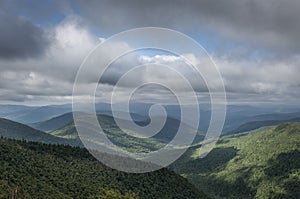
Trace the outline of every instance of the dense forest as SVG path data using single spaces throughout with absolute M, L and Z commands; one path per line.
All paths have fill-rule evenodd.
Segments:
M 154 172 L 142 174 L 131 174 L 118 171 L 108 168 L 95 159 L 83 148 L 59 145 L 53 145 L 33 142 L 19 141 L 1 138 L 0 143 L 0 198 L 12 198 L 12 196 L 17 196 L 17 198 L 84 198 L 119 199 L 152 198 L 207 198 L 204 194 L 200 192 L 184 178 L 166 169 L 162 169 Z
M 238 199 L 243 198 L 294 199 L 300 199 L 300 123 L 285 123 L 275 127 L 265 128 L 242 134 L 229 136 L 222 138 L 211 152 L 205 157 L 201 159 L 197 158 L 199 154 L 199 145 L 193 146 L 186 154 L 169 167 L 184 176 L 198 188 L 213 198 L 234 198 Z
M 46 133 L 12 121 L 0 119 L 0 136 L 16 139 L 20 141 L 5 138 L 0 138 L 0 198 L 11 198 L 17 194 L 17 198 L 52 198 L 125 198 L 207 198 L 207 197 L 220 199 L 261 198 L 300 199 L 300 123 L 286 123 L 273 127 L 265 127 L 257 130 L 231 135 L 225 135 L 220 139 L 215 147 L 206 157 L 198 159 L 201 142 L 195 144 L 178 160 L 166 169 L 144 174 L 128 174 L 108 168 L 92 157 L 86 149 L 80 147 L 78 136 L 75 128 L 72 122 L 58 130 Z M 110 117 L 102 117 L 106 134 L 120 144 L 131 146 L 133 151 L 143 151 L 147 149 L 154 149 L 162 144 L 156 139 L 151 139 L 146 142 L 141 142 L 137 139 L 127 138 L 111 121 Z M 122 164 L 126 164 L 126 160 L 116 158 Z M 111 155 L 102 153 L 105 158 Z M 76 146 L 67 146 L 61 144 L 74 145 Z M 27 140 L 20 140 L 26 136 Z

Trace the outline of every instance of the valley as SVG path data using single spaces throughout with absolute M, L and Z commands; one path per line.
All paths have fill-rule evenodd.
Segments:
M 44 194 L 48 194 L 50 198 L 86 198 L 120 198 L 212 198 L 221 199 L 230 198 L 234 199 L 245 198 L 280 198 L 297 199 L 300 194 L 300 163 L 300 124 L 298 120 L 299 112 L 255 115 L 242 118 L 238 127 L 234 130 L 223 134 L 214 148 L 207 156 L 199 159 L 200 149 L 206 132 L 199 130 L 191 147 L 189 147 L 184 155 L 167 168 L 146 174 L 129 174 L 116 171 L 105 166 L 96 160 L 86 151 L 80 139 L 75 126 L 72 113 L 67 112 L 52 118 L 46 115 L 40 118 L 49 118 L 48 120 L 40 121 L 28 125 L 6 119 L 0 119 L 0 144 L 1 154 L 0 167 L 1 171 L 0 182 L 0 198 L 8 198 L 17 189 L 20 198 L 39 198 Z M 99 111 L 103 114 L 96 115 L 105 134 L 114 144 L 131 152 L 137 153 L 154 151 L 166 145 L 174 136 L 181 121 L 168 116 L 164 126 L 159 133 L 152 137 L 145 139 L 132 136 L 118 127 L 109 111 Z M 139 125 L 144 126 L 150 123 L 147 117 L 134 113 L 135 122 Z M 112 157 L 119 159 L 115 161 L 127 162 L 126 158 Z M 111 158 L 109 154 L 102 153 L 104 157 Z M 170 184 L 175 185 L 178 189 L 172 189 Z M 155 183 L 155 187 L 149 185 Z

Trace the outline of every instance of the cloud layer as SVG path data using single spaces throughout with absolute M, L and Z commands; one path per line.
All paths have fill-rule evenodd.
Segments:
M 152 1 L 147 1 L 131 0 L 127 1 L 117 0 L 91 1 L 88 5 L 85 1 L 79 0 L 76 2 L 80 6 L 82 15 L 91 26 L 99 29 L 103 28 L 110 33 L 114 33 L 131 28 L 149 26 L 159 26 L 173 28 L 187 33 L 196 31 L 200 35 L 208 32 L 219 37 L 218 42 L 225 43 L 224 41 L 235 44 L 239 42 L 261 48 L 266 48 L 281 52 L 291 52 L 300 50 L 300 42 L 297 40 L 300 33 L 300 15 L 299 10 L 300 6 L 300 2 L 296 0 L 276 1 L 244 0 L 237 1 L 233 0 L 200 0 L 194 0 L 186 1 L 182 0 L 166 1 L 160 1 L 156 3 Z
M 20 102 L 31 103 L 51 103 L 70 102 L 76 73 L 80 65 L 88 53 L 104 39 L 98 36 L 107 37 L 114 33 L 130 28 L 149 26 L 160 26 L 182 31 L 201 43 L 208 48 L 222 75 L 229 98 L 233 101 L 264 101 L 277 102 L 296 101 L 300 96 L 300 81 L 298 77 L 300 61 L 300 43 L 298 38 L 300 34 L 300 2 L 295 0 L 265 2 L 257 0 L 225 1 L 221 0 L 187 1 L 179 0 L 158 2 L 131 0 L 127 1 L 117 0 L 90 1 L 87 5 L 85 1 L 78 0 L 74 1 L 62 1 L 45 4 L 37 2 L 28 2 L 0 1 L 0 103 Z M 108 100 L 108 94 L 121 76 L 133 66 L 141 64 L 164 64 L 176 69 L 187 77 L 200 97 L 207 94 L 207 88 L 202 78 L 194 74 L 182 59 L 172 55 L 160 53 L 135 52 L 116 61 L 106 72 L 100 81 L 103 89 L 97 92 L 98 99 Z M 163 81 L 168 84 L 176 85 L 178 90 L 182 89 L 175 77 L 170 73 L 166 73 L 164 68 L 148 71 L 146 67 L 138 73 L 132 73 L 123 86 L 124 92 L 120 93 L 120 99 L 126 94 L 126 90 L 138 83 L 142 84 L 151 81 Z M 149 87 L 141 91 L 143 98 L 159 99 L 171 94 Z M 92 71 L 86 74 L 87 81 L 81 85 L 83 91 L 94 83 L 98 83 L 100 77 Z M 124 48 L 131 48 L 125 43 L 117 43 L 104 56 L 110 56 L 111 52 Z M 203 63 L 198 58 L 194 58 L 196 63 Z M 216 78 L 212 73 L 208 78 L 212 79 Z M 202 70 L 210 70 L 203 65 Z M 186 56 L 195 56 L 191 54 Z

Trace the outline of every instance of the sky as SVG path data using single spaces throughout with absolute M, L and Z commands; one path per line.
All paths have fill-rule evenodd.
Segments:
M 217 66 L 225 86 L 228 103 L 260 103 L 299 104 L 300 90 L 300 43 L 299 39 L 300 31 L 300 1 L 296 0 L 238 0 L 166 0 L 162 1 L 118 0 L 100 0 L 96 1 L 70 0 L 60 1 L 0 0 L 0 104 L 18 104 L 37 105 L 71 103 L 73 86 L 78 69 L 87 55 L 97 46 L 113 35 L 132 28 L 151 27 L 161 27 L 179 31 L 187 35 L 204 47 Z M 122 75 L 131 67 L 142 64 L 164 64 L 172 67 L 184 74 L 190 81 L 200 100 L 208 100 L 209 93 L 204 81 L 194 75 L 180 56 L 165 52 L 157 51 L 142 51 L 129 54 L 113 63 L 101 80 L 96 96 L 101 103 L 109 100 L 109 94 Z M 119 90 L 117 99 L 122 100 L 133 86 L 147 82 L 162 80 L 166 83 L 178 88 L 179 93 L 188 96 L 177 79 L 163 68 L 156 67 L 150 70 L 145 69 L 132 74 Z M 172 92 L 159 90 L 154 86 L 150 86 L 140 91 L 140 100 L 163 100 L 169 103 Z M 130 45 L 125 42 L 115 43 L 103 56 L 109 56 L 121 49 L 131 49 Z M 85 75 L 88 82 L 82 82 L 81 86 L 83 91 L 88 87 L 90 82 L 99 83 L 99 75 L 92 72 Z M 205 71 L 205 62 L 191 54 L 186 54 L 198 63 L 202 63 Z M 208 79 L 214 80 L 215 76 L 208 73 Z M 78 96 L 85 100 L 84 93 Z M 176 40 L 173 45 L 179 45 Z

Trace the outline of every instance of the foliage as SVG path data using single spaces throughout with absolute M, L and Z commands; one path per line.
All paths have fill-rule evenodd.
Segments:
M 281 198 L 296 199 L 300 198 L 300 123 L 285 123 L 276 127 L 266 128 L 249 133 L 237 136 L 233 135 L 221 139 L 213 150 L 207 156 L 202 159 L 194 159 L 199 152 L 200 145 L 192 147 L 188 152 L 171 166 L 172 169 L 186 177 L 198 188 L 202 190 L 214 198 Z
M 65 144 L 75 146 L 81 145 L 81 141 L 73 139 L 68 140 L 57 137 L 41 131 L 32 128 L 26 125 L 9 120 L 1 118 L 0 119 L 0 136 L 13 139 L 22 140 L 41 142 L 45 143 L 60 144 Z
M 131 194 L 127 193 L 124 195 L 119 192 L 120 191 L 110 190 L 105 190 L 101 191 L 100 195 L 90 197 L 89 199 L 139 199 L 138 195 L 136 194 Z
M 100 124 L 102 129 L 108 138 L 117 146 L 131 152 L 148 152 L 157 150 L 165 146 L 173 138 L 177 131 L 180 123 L 180 121 L 171 118 L 167 118 L 167 120 L 163 128 L 154 136 L 150 138 L 142 138 L 131 136 L 128 132 L 131 130 L 125 129 L 124 131 L 119 128 L 115 121 L 113 117 L 105 115 L 98 115 L 98 120 Z M 78 133 L 75 126 L 73 121 L 63 127 L 49 133 L 60 138 L 69 139 L 78 139 Z M 195 140 L 202 140 L 204 136 L 200 131 L 196 136 Z M 144 126 L 150 122 L 147 120 L 143 121 L 137 122 L 139 125 Z M 190 129 L 192 132 L 192 128 L 186 125 L 186 129 Z M 93 124 L 89 127 L 92 128 Z M 133 132 L 130 133 L 134 134 Z
M 193 185 L 189 184 L 187 180 L 172 172 L 166 169 L 162 169 L 154 172 L 141 174 L 132 174 L 116 171 L 105 166 L 95 159 L 84 149 L 76 147 L 12 140 L 0 138 L 0 198 L 11 198 L 13 193 L 17 192 L 18 198 L 53 198 L 57 199 L 62 198 L 94 198 L 109 199 L 116 198 L 125 199 L 148 198 L 206 198 L 205 195 L 196 190 Z

